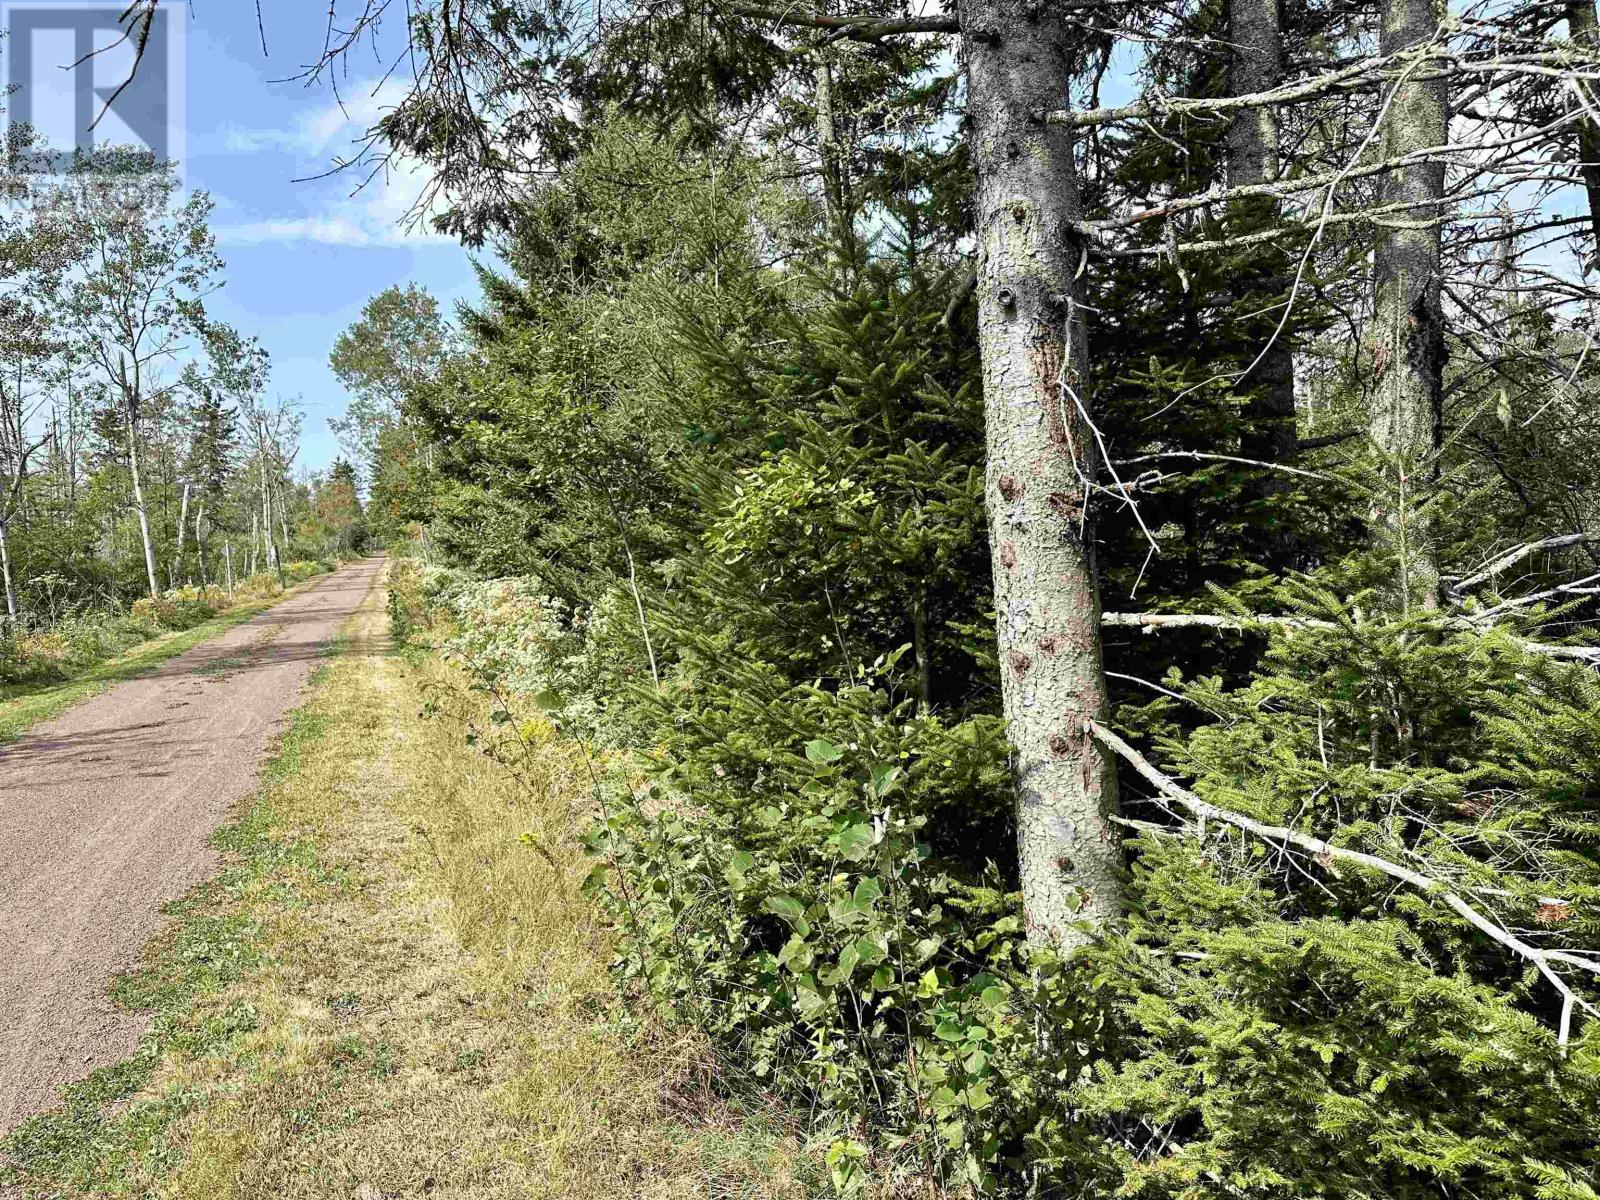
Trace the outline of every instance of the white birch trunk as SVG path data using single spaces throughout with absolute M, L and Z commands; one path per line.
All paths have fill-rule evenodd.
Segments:
M 0 521 L 0 574 L 3 578 L 7 616 L 14 625 L 18 614 L 18 608 L 15 596 L 9 556 L 8 529 L 9 521 Z
M 176 586 L 179 578 L 183 571 L 183 558 L 187 525 L 191 484 L 185 481 L 182 491 L 173 572 L 174 587 Z
M 147 510 L 143 491 L 138 458 L 136 429 L 131 413 L 125 413 L 125 419 L 128 454 L 134 502 L 142 541 L 150 597 L 157 598 L 160 592 L 157 574 L 156 559 L 149 526 Z

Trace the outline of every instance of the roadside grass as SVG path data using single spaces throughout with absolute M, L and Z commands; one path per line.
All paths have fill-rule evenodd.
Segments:
M 695 1036 L 665 1031 L 623 1002 L 608 975 L 609 938 L 579 886 L 589 867 L 572 835 L 587 820 L 583 765 L 575 750 L 530 726 L 521 733 L 540 740 L 539 769 L 520 785 L 463 735 L 462 718 L 488 724 L 488 707 L 436 658 L 391 652 L 376 589 L 284 734 L 257 799 L 216 838 L 227 864 L 219 877 L 173 907 L 176 920 L 116 992 L 124 1004 L 153 1010 L 153 1026 L 135 1055 L 69 1090 L 64 1108 L 24 1124 L 5 1143 L 0 1179 L 31 1197 L 295 1198 L 500 1197 L 705 1197 L 783 1200 L 831 1193 L 820 1155 L 774 1110 L 736 1105 L 716 1095 L 709 1055 Z
M 303 587 L 292 587 L 289 591 L 258 601 L 246 601 L 190 629 L 158 636 L 115 658 L 97 663 L 69 680 L 22 684 L 0 684 L 0 744 L 15 740 L 37 722 L 57 716 L 73 704 L 101 692 L 115 684 L 144 674 L 162 663 L 299 593 Z

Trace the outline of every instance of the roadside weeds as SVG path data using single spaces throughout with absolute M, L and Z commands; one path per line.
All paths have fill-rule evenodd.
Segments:
M 578 886 L 589 868 L 572 834 L 586 821 L 586 791 L 577 752 L 545 735 L 537 778 L 523 787 L 468 743 L 455 719 L 486 709 L 437 658 L 390 651 L 381 587 L 369 597 L 284 735 L 257 800 L 217 836 L 227 864 L 222 875 L 173 907 L 177 922 L 149 948 L 144 969 L 118 984 L 119 1000 L 154 1011 L 153 1026 L 136 1055 L 69 1090 L 66 1108 L 23 1125 L 4 1145 L 16 1164 L 0 1175 L 32 1196 L 321 1197 L 801 1197 L 830 1191 L 816 1153 L 773 1112 L 742 1110 L 712 1095 L 709 1057 L 695 1037 L 665 1032 L 621 1002 L 607 973 L 609 941 Z M 532 836 L 550 857 L 518 839 Z

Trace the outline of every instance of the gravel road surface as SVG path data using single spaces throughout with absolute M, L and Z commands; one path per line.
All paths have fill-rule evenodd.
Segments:
M 339 570 L 312 587 L 216 638 L 70 709 L 0 750 L 0 1133 L 56 1103 L 60 1087 L 129 1054 L 146 1027 L 147 1018 L 120 1010 L 107 995 L 112 978 L 136 963 L 140 949 L 161 926 L 160 906 L 214 873 L 218 865 L 207 838 L 255 787 L 271 738 L 300 699 L 307 678 L 335 635 L 374 585 L 383 559 L 372 558 Z

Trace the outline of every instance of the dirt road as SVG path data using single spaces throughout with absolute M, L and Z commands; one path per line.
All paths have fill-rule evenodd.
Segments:
M 160 904 L 183 894 L 217 867 L 206 841 L 235 803 L 252 792 L 273 731 L 297 704 L 305 681 L 334 636 L 372 588 L 383 561 L 375 557 L 342 569 L 313 587 L 150 672 L 82 703 L 0 750 L 0 1133 L 55 1103 L 59 1087 L 130 1053 L 145 1028 L 145 1019 L 118 1009 L 106 992 L 114 975 L 134 964 L 141 947 L 160 926 Z

